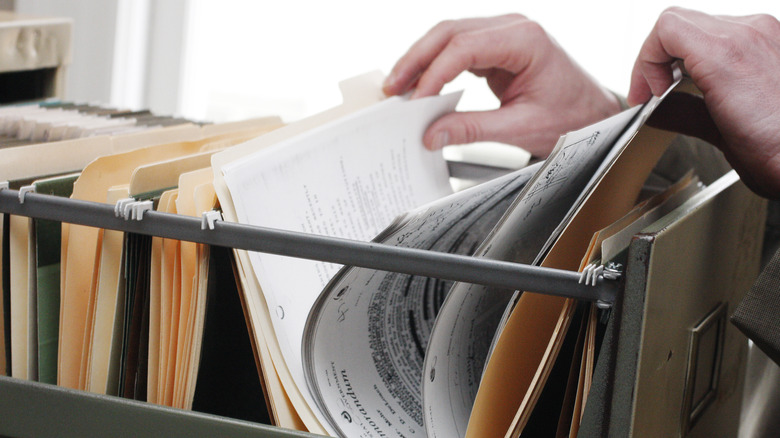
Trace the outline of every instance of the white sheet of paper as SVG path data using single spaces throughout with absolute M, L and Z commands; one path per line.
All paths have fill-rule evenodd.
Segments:
M 371 240 L 400 213 L 451 193 L 446 166 L 440 152 L 426 151 L 421 142 L 425 129 L 440 116 L 454 110 L 460 94 L 415 99 L 391 98 L 348 116 L 262 150 L 241 160 L 225 165 L 222 172 L 235 205 L 238 221 L 242 223 L 366 241 Z M 251 262 L 265 296 L 284 358 L 296 384 L 310 401 L 305 385 L 301 355 L 301 343 L 304 326 L 310 309 L 320 292 L 339 267 L 332 264 L 251 252 Z

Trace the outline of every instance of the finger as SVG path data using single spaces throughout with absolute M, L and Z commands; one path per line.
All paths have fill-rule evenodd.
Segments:
M 430 149 L 439 149 L 446 145 L 471 143 L 481 141 L 500 141 L 502 136 L 501 132 L 506 130 L 507 117 L 499 110 L 479 112 L 459 112 L 451 113 L 440 118 L 429 127 L 423 138 L 423 143 Z
M 446 45 L 459 26 L 456 21 L 443 21 L 432 28 L 403 55 L 395 65 L 386 79 L 382 90 L 388 95 L 402 94 L 410 90 L 414 85 L 421 74 Z
M 644 102 L 652 95 L 661 95 L 672 83 L 673 79 L 671 65 L 676 59 L 682 59 L 690 73 L 690 66 L 696 64 L 698 48 L 702 47 L 706 39 L 710 37 L 702 25 L 715 20 L 715 18 L 699 12 L 678 8 L 670 8 L 663 12 L 645 41 L 636 60 L 632 73 L 628 101 L 632 105 Z
M 493 141 L 522 147 L 531 154 L 538 157 L 547 157 L 554 147 L 561 133 L 557 132 L 552 126 L 547 129 L 538 130 L 539 125 L 544 121 L 534 120 L 532 115 L 522 111 L 506 111 L 506 109 L 499 109 L 494 111 L 452 113 L 442 117 L 429 127 L 423 138 L 424 145 L 429 149 L 435 150 L 447 145 L 467 144 L 482 141 Z M 507 130 L 507 126 L 513 126 L 512 130 Z
M 743 24 L 748 25 L 762 33 L 770 35 L 777 34 L 780 30 L 780 22 L 774 16 L 766 14 L 754 14 L 756 15 L 742 16 L 718 16 L 719 19 L 737 24 Z
M 513 14 L 493 17 L 443 21 L 432 28 L 403 55 L 395 65 L 388 76 L 383 86 L 383 91 L 388 95 L 402 94 L 408 91 L 416 84 L 417 80 L 430 64 L 440 53 L 454 35 L 471 30 L 499 26 L 523 16 Z
M 541 54 L 548 50 L 552 44 L 546 32 L 536 23 L 524 18 L 501 26 L 460 33 L 453 36 L 439 56 L 435 58 L 420 77 L 413 97 L 423 97 L 437 94 L 445 84 L 451 81 L 465 70 L 478 71 L 490 68 L 499 68 L 517 74 L 522 72 Z
M 653 94 L 648 82 L 639 66 L 635 64 L 631 76 L 629 92 L 627 98 L 627 102 L 629 106 L 635 106 L 646 102 L 651 98 Z
M 522 111 L 508 111 L 504 108 L 490 111 L 460 112 L 450 113 L 440 118 L 429 127 L 423 138 L 423 142 L 429 149 L 438 149 L 447 145 L 472 143 L 482 141 L 496 141 L 509 143 L 514 139 L 507 137 L 511 134 L 516 134 L 519 130 L 515 129 L 510 132 L 506 127 L 522 125 L 518 118 Z
M 677 22 L 677 16 L 671 17 L 672 13 L 667 10 L 660 16 L 641 48 L 634 65 L 631 76 L 631 83 L 627 101 L 632 106 L 646 101 L 653 95 L 655 90 L 668 88 L 672 81 L 671 64 L 675 59 L 664 46 L 665 36 L 668 32 L 667 28 L 674 25 L 668 22 Z

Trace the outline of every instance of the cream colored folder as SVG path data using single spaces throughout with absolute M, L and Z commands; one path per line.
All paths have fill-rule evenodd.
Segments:
M 189 374 L 193 360 L 192 354 L 193 344 L 198 343 L 195 338 L 199 336 L 196 327 L 202 327 L 205 308 L 205 288 L 199 289 L 199 278 L 202 273 L 201 264 L 206 262 L 199 258 L 199 248 L 202 244 L 182 241 L 180 246 L 181 256 L 181 302 L 178 326 L 178 332 L 177 359 L 175 369 L 173 401 L 173 406 L 184 408 L 191 404 L 191 397 L 187 400 L 192 393 L 188 385 L 191 381 Z M 204 184 L 209 184 L 213 179 L 211 167 L 184 174 L 179 179 L 179 194 L 177 200 L 177 213 L 192 216 L 199 216 L 203 212 L 198 213 L 196 208 L 204 206 L 204 201 L 196 200 L 195 189 Z
M 30 245 L 29 236 L 31 219 L 23 216 L 10 216 L 10 231 L 9 235 L 10 255 L 10 280 L 11 338 L 11 376 L 16 378 L 36 380 L 35 375 L 31 373 L 34 364 L 30 362 L 29 350 L 30 346 L 29 338 L 31 334 L 29 329 L 30 313 L 30 276 L 29 255 Z
M 121 349 L 120 345 L 122 338 L 121 334 L 123 325 L 122 321 L 124 297 L 124 282 L 121 278 L 122 249 L 124 237 L 124 232 L 113 230 L 104 230 L 99 268 L 97 290 L 95 298 L 92 335 L 90 341 L 87 368 L 87 390 L 95 393 L 116 395 L 117 382 L 116 370 L 119 365 L 119 353 Z M 109 189 L 106 201 L 113 204 L 120 200 L 128 197 L 128 187 L 124 185 Z
M 161 296 L 160 309 L 160 361 L 158 366 L 157 403 L 172 406 L 174 386 L 175 370 L 177 358 L 176 354 L 179 336 L 180 291 L 181 287 L 180 272 L 180 241 L 172 239 L 162 239 L 161 266 L 161 281 L 160 292 Z M 177 213 L 176 204 L 179 189 L 165 192 L 160 201 L 158 210 L 167 213 Z
M 73 388 L 84 388 L 84 379 L 80 379 L 84 347 L 86 315 L 89 293 L 92 287 L 92 270 L 95 264 L 99 231 L 89 227 L 63 225 L 63 258 L 64 262 L 62 283 L 63 287 L 60 324 L 59 367 L 58 381 L 60 385 Z M 143 148 L 96 159 L 85 168 L 81 176 L 74 186 L 73 198 L 98 202 L 104 202 L 108 187 L 129 183 L 133 171 L 140 166 L 155 162 L 198 153 L 215 141 L 230 142 L 231 135 L 235 142 L 244 140 L 247 134 L 243 131 L 235 134 L 225 134 L 212 138 L 195 141 L 171 143 Z M 124 138 L 121 144 L 117 144 L 117 148 L 132 148 L 135 144 Z M 273 124 L 268 130 L 279 125 Z M 70 242 L 79 242 L 71 246 Z

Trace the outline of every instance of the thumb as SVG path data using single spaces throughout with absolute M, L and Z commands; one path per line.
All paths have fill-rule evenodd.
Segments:
M 503 141 L 512 136 L 507 132 L 514 126 L 500 110 L 469 112 L 456 112 L 445 115 L 432 124 L 427 130 L 423 138 L 423 142 L 428 149 L 437 150 L 447 145 L 462 144 L 484 141 Z

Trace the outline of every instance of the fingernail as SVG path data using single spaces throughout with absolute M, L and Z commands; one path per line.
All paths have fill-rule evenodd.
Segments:
M 434 150 L 443 148 L 443 147 L 448 145 L 449 135 L 447 131 L 442 131 L 434 137 L 433 143 L 431 145 Z

